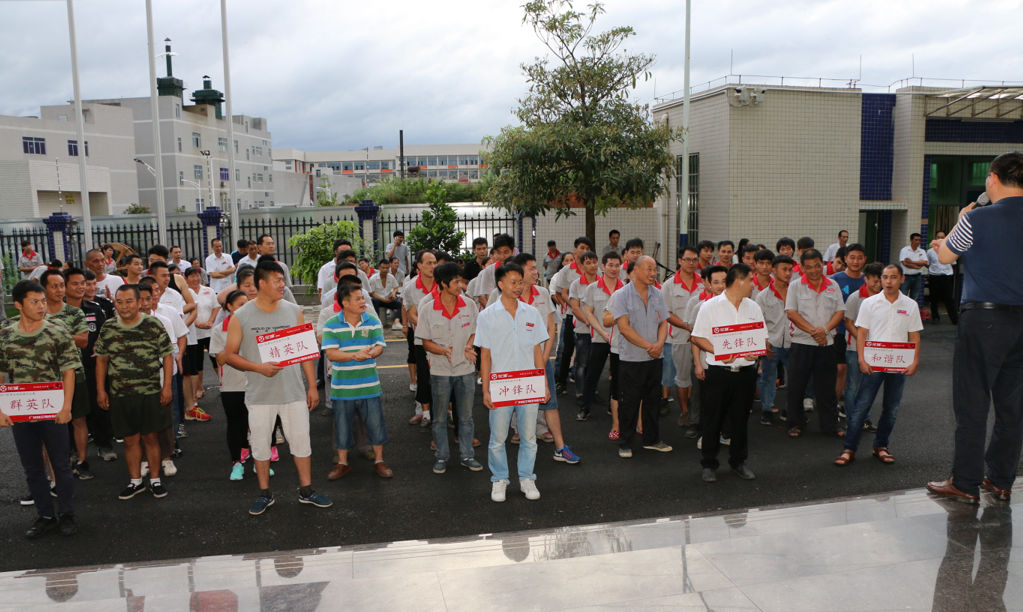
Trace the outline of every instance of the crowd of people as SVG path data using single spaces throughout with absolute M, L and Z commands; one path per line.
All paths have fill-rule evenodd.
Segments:
M 873 455 L 884 464 L 896 461 L 889 447 L 905 380 L 918 370 L 922 324 L 913 273 L 945 274 L 944 264 L 919 251 L 917 233 L 898 262 L 867 264 L 866 249 L 843 232 L 823 254 L 809 237 L 777 240 L 773 250 L 762 244 L 704 241 L 678 249 L 675 269 L 664 275 L 638 236 L 623 243 L 617 230 L 598 254 L 592 241 L 582 236 L 563 254 L 553 240 L 541 256 L 519 251 L 509 234 L 474 240 L 468 261 L 434 249 L 412 253 L 399 230 L 376 264 L 340 239 L 316 277 L 321 310 L 313 327 L 320 357 L 287 364 L 260 355 L 263 336 L 307 324 L 293 294 L 289 268 L 275 257 L 274 239 L 241 240 L 230 255 L 216 238 L 205 261 L 182 259 L 181 248 L 155 245 L 143 256 L 128 255 L 120 273 L 107 246 L 87 252 L 83 268 L 42 261 L 27 243 L 17 266 L 23 277 L 11 294 L 18 313 L 0 329 L 1 368 L 8 384 L 63 382 L 64 403 L 54 420 L 14 421 L 0 409 L 0 426 L 12 426 L 29 490 L 22 503 L 35 505 L 38 517 L 27 535 L 34 539 L 54 529 L 69 535 L 77 530 L 73 497 L 75 481 L 93 478 L 88 441 L 100 460 L 116 461 L 115 443 L 122 443 L 129 484 L 117 495 L 124 501 L 149 490 L 158 499 L 169 494 L 163 479 L 175 475 L 188 420 L 201 423 L 214 418 L 200 404 L 206 358 L 217 371 L 233 480 L 242 480 L 250 457 L 259 488 L 249 514 L 260 515 L 276 502 L 269 483 L 285 439 L 299 475 L 298 502 L 326 509 L 333 502 L 314 488 L 309 416 L 326 392 L 325 414 L 333 416 L 333 465 L 326 478 L 335 481 L 350 472 L 350 452 L 364 455 L 382 479 L 394 475 L 383 456 L 388 440 L 377 360 L 387 348 L 384 331 L 401 329 L 407 339 L 409 385 L 415 396 L 408 422 L 432 434 L 433 473 L 444 474 L 452 462 L 448 428 L 454 431 L 459 466 L 475 472 L 485 470 L 475 455 L 476 386 L 480 386 L 491 432 L 485 448 L 493 502 L 504 502 L 511 479 L 506 443 L 517 444 L 518 486 L 528 500 L 540 498 L 535 467 L 539 441 L 553 444 L 553 460 L 573 466 L 581 461 L 564 436 L 557 399 L 574 392 L 580 422 L 598 405 L 606 405 L 613 422 L 607 435 L 624 459 L 640 448 L 664 454 L 673 450 L 660 436 L 661 419 L 678 403 L 678 424 L 701 451 L 702 480 L 714 483 L 723 446 L 731 469 L 744 480 L 756 478 L 748 464 L 748 417 L 758 411 L 762 425 L 784 424 L 788 436 L 799 439 L 811 428 L 808 412 L 816 412 L 820 433 L 838 438 L 843 448 L 834 465 L 854 462 L 863 430 L 873 432 Z M 865 343 L 913 343 L 914 356 L 900 371 L 875 371 L 864 357 Z M 753 351 L 722 353 L 718 329 L 745 325 Z M 597 394 L 607 365 L 611 381 L 608 399 Z M 870 409 L 883 385 L 883 408 L 875 422 Z M 777 388 L 788 387 L 786 405 L 775 406 Z

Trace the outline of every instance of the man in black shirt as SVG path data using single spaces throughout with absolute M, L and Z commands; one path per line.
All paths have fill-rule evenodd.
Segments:
M 112 461 L 118 458 L 112 447 L 113 437 L 108 412 L 100 409 L 97 403 L 97 392 L 95 382 L 95 365 L 94 346 L 101 327 L 108 318 L 102 307 L 95 302 L 86 299 L 89 284 L 88 277 L 92 276 L 93 295 L 95 291 L 95 274 L 90 271 L 86 271 L 76 268 L 70 268 L 65 272 L 66 280 L 66 288 L 65 301 L 69 306 L 81 309 L 85 315 L 88 326 L 88 336 L 87 345 L 81 349 L 81 359 L 85 372 L 90 412 L 86 419 L 87 424 L 97 450 L 97 455 L 106 461 Z M 108 302 L 105 298 L 98 298 Z
M 489 251 L 487 239 L 482 237 L 477 237 L 473 242 L 474 259 L 465 264 L 463 272 L 463 277 L 467 283 L 475 278 L 481 273 L 483 267 L 488 259 Z
M 98 305 L 101 309 L 107 321 L 115 317 L 115 309 L 112 301 L 104 297 L 97 296 L 97 288 L 96 275 L 90 270 L 84 270 L 85 280 L 85 289 L 84 300 Z

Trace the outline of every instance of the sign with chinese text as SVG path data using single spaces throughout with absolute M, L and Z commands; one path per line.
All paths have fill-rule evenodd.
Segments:
M 64 399 L 63 382 L 51 382 L 49 383 L 14 384 L 0 385 L 0 410 L 15 422 L 46 420 L 53 420 L 63 407 Z
M 547 386 L 545 370 L 541 369 L 516 371 L 491 374 L 490 391 L 492 401 L 495 407 L 543 403 Z
M 280 368 L 318 358 L 319 354 L 319 348 L 315 337 L 314 326 L 310 322 L 278 331 L 257 335 L 257 345 L 262 363 L 275 362 Z
M 712 328 L 711 342 L 714 349 L 714 361 L 723 361 L 731 357 L 752 359 L 766 354 L 766 329 L 763 322 L 741 324 L 716 327 Z
M 864 345 L 863 357 L 866 362 L 874 372 L 900 373 L 906 370 L 915 360 L 916 343 L 883 342 L 867 341 Z

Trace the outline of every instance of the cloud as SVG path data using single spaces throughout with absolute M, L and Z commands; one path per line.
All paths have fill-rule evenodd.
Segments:
M 314 151 L 397 145 L 398 129 L 404 129 L 407 144 L 473 143 L 514 122 L 512 111 L 527 89 L 519 66 L 546 51 L 521 19 L 521 0 L 480 3 L 472 1 L 357 3 L 328 0 L 228 0 L 235 112 L 268 118 L 274 145 Z M 856 79 L 863 55 L 862 83 L 886 86 L 912 74 L 915 53 L 915 76 L 957 79 L 1023 80 L 1013 17 L 1020 11 L 1021 1 L 902 0 L 820 1 L 721 0 L 693 3 L 692 85 L 728 75 L 731 55 L 735 74 Z M 66 3 L 50 1 L 0 2 L 0 115 L 37 115 L 39 105 L 62 103 L 72 98 Z M 80 0 L 75 3 L 82 94 L 84 98 L 134 97 L 149 95 L 144 1 L 138 0 Z M 625 48 L 658 56 L 649 82 L 641 83 L 633 95 L 642 103 L 683 87 L 683 0 L 609 1 L 597 30 L 630 24 L 637 32 Z M 174 40 L 174 73 L 190 87 L 201 87 L 201 77 L 209 73 L 216 88 L 223 89 L 219 2 L 212 0 L 154 2 L 155 33 L 161 52 L 164 37 Z M 165 74 L 161 59 L 157 75 Z

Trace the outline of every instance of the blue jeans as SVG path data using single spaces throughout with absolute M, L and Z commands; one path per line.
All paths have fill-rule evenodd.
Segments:
M 889 438 L 895 423 L 903 392 L 906 376 L 900 373 L 890 373 L 874 372 L 868 375 L 862 375 L 856 401 L 854 413 L 850 413 L 847 405 L 848 429 L 844 444 L 845 449 L 857 450 L 864 422 L 882 384 L 884 385 L 883 410 L 877 426 L 878 430 L 874 439 L 873 448 L 888 448 Z
M 662 361 L 662 367 L 661 386 L 670 388 L 675 386 L 676 370 L 674 362 L 672 358 L 671 345 L 666 343 L 664 350 L 665 355 Z
M 847 366 L 843 398 L 846 409 L 846 413 L 848 416 L 850 408 L 855 406 L 856 399 L 861 380 L 862 374 L 859 368 L 857 351 L 851 351 L 847 350 L 845 356 L 845 362 Z M 869 406 L 865 418 L 869 420 Z
M 905 275 L 900 290 L 912 299 L 916 301 L 923 290 L 925 274 L 915 274 L 913 275 Z
M 488 465 L 492 473 L 491 481 L 509 480 L 509 468 L 505 444 L 508 434 L 513 413 L 517 421 L 517 427 L 520 437 L 517 464 L 520 482 L 527 479 L 537 479 L 533 472 L 537 450 L 536 437 L 536 421 L 539 404 L 529 404 L 525 405 L 500 407 L 489 411 L 489 420 L 491 432 L 488 453 Z
M 474 425 L 472 414 L 477 375 L 473 372 L 462 376 L 443 376 L 431 375 L 431 382 L 434 418 L 432 424 L 432 435 L 436 447 L 435 458 L 439 461 L 447 462 L 450 456 L 447 427 L 449 397 L 454 402 L 458 419 L 459 452 L 461 460 L 473 459 L 474 454 L 472 445 L 474 434 Z
M 586 374 L 586 365 L 588 358 L 591 342 L 591 337 L 589 333 L 574 333 L 575 349 L 575 361 L 574 365 L 575 385 L 575 394 L 578 400 L 582 395 Z
M 343 450 L 349 449 L 355 446 L 352 424 L 357 411 L 366 427 L 368 440 L 371 446 L 381 446 L 387 444 L 389 440 L 386 432 L 380 395 L 374 397 L 351 400 L 332 399 L 332 405 L 334 418 L 335 432 L 334 444 L 336 449 Z
M 759 389 L 763 412 L 770 412 L 777 392 L 778 366 L 779 362 L 787 366 L 789 361 L 789 348 L 772 347 L 772 350 L 775 354 L 775 358 L 771 359 L 765 356 L 761 358 L 761 362 L 762 370 L 759 383 Z
M 563 385 L 567 384 L 569 371 L 569 367 L 575 347 L 574 336 L 574 318 L 569 314 L 563 318 L 559 342 L 557 348 L 555 364 L 556 383 Z
M 550 397 L 550 399 L 547 403 L 539 405 L 539 410 L 547 411 L 554 410 L 558 410 L 558 404 L 555 381 L 554 380 L 554 368 L 552 362 L 548 360 L 545 366 L 546 379 Z

